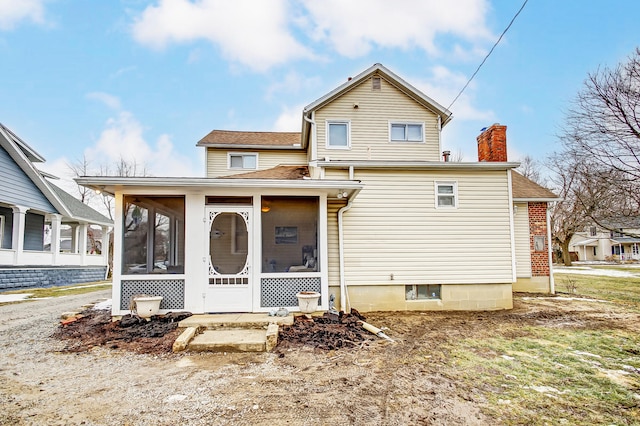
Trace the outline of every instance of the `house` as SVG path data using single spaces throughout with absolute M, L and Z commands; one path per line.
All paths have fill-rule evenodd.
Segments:
M 486 310 L 511 308 L 513 290 L 554 292 L 550 264 L 548 203 L 558 199 L 554 194 L 512 171 L 519 164 L 506 161 L 506 126 L 493 125 L 478 137 L 479 162 L 450 162 L 446 151 L 442 156 L 441 129 L 452 119 L 450 112 L 385 67 L 378 63 L 305 107 L 301 117 L 301 132 L 255 132 L 214 130 L 196 144 L 206 152 L 206 178 L 139 177 L 82 177 L 77 183 L 116 195 L 113 315 L 127 314 L 132 296 L 139 293 L 161 295 L 163 310 L 185 309 L 195 313 L 214 312 L 265 312 L 280 307 L 297 310 L 296 294 L 301 291 L 319 291 L 321 309 L 327 309 L 332 295 L 340 309 L 377 310 Z
M 90 237 L 97 235 L 106 235 L 112 224 L 111 220 L 81 202 L 48 180 L 55 177 L 38 170 L 33 163 L 45 162 L 44 158 L 6 127 L 0 124 L 0 289 L 66 284 L 104 280 L 107 274 L 108 252 L 95 249 L 109 242 Z M 61 235 L 64 231 L 69 235 L 68 250 L 62 250 Z
M 573 236 L 569 245 L 569 250 L 574 253 L 576 258 L 580 261 L 601 261 L 620 260 L 625 261 L 640 260 L 640 218 L 635 217 L 633 218 L 624 218 L 601 221 L 603 226 L 592 224 L 586 227 L 584 231 L 578 232 Z

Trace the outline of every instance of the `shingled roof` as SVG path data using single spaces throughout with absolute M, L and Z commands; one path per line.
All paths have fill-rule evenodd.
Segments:
M 301 132 L 260 132 L 238 131 L 213 130 L 198 142 L 196 146 L 218 146 L 222 147 L 227 146 L 240 147 L 244 146 L 251 147 L 257 147 L 261 146 L 270 147 L 300 148 L 301 136 Z
M 552 192 L 515 171 L 511 171 L 512 179 L 512 193 L 514 200 L 539 200 L 544 201 L 559 200 L 559 197 Z
M 50 183 L 49 184 L 52 189 L 72 214 L 74 218 L 102 225 L 111 225 L 113 221 L 95 210 L 82 202 L 54 184 Z
M 240 179 L 263 179 L 286 180 L 299 180 L 310 177 L 309 176 L 308 166 L 292 165 L 280 165 L 273 168 L 252 172 L 226 176 L 221 178 Z

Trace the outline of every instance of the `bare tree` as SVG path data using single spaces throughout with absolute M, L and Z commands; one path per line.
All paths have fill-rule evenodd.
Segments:
M 451 161 L 454 162 L 463 162 L 464 160 L 464 155 L 461 149 L 459 147 L 452 155 Z
M 146 165 L 138 163 L 136 160 L 130 161 L 126 160 L 122 157 L 114 164 L 103 163 L 96 168 L 92 168 L 89 160 L 83 155 L 82 159 L 68 165 L 71 170 L 76 177 L 87 176 L 120 176 L 124 177 L 143 176 L 148 176 Z M 80 194 L 80 200 L 86 204 L 101 204 L 108 217 L 113 221 L 115 208 L 114 199 L 111 195 L 103 192 L 99 194 L 85 187 L 78 185 L 78 190 Z M 101 247 L 100 250 L 109 250 L 109 270 L 112 271 L 113 265 L 113 238 L 110 238 L 110 242 L 109 247 Z M 87 234 L 92 245 L 92 249 L 97 249 L 97 245 L 92 231 Z M 125 208 L 125 213 L 130 207 L 128 204 Z
M 562 199 L 551 206 L 551 225 L 554 245 L 559 248 L 562 261 L 566 266 L 570 266 L 572 262 L 570 255 L 569 248 L 571 240 L 576 233 L 582 231 L 587 224 L 588 219 L 584 213 L 584 206 L 576 195 L 580 192 L 581 184 L 580 180 L 581 176 L 579 170 L 574 163 L 570 162 L 560 153 L 557 153 L 549 159 L 550 169 L 558 171 L 551 178 L 553 184 L 557 195 Z
M 565 157 L 570 158 L 578 164 L 590 183 L 600 195 L 581 199 L 586 213 L 595 222 L 605 226 L 604 218 L 614 216 L 637 216 L 640 212 L 640 50 L 638 47 L 627 61 L 618 65 L 614 68 L 602 68 L 589 75 L 567 114 L 561 136 L 561 140 Z
M 67 163 L 67 166 L 70 170 L 74 176 L 86 176 L 90 174 L 90 162 L 84 154 L 83 154 L 82 158 L 76 161 L 71 163 Z M 76 185 L 78 192 L 78 197 L 83 203 L 88 204 L 91 197 L 92 197 L 93 191 L 86 187 L 78 185 Z
M 541 169 L 541 165 L 539 162 L 529 155 L 526 155 L 520 162 L 520 166 L 516 169 L 520 174 L 529 179 L 541 185 L 545 186 L 545 182 L 542 176 Z

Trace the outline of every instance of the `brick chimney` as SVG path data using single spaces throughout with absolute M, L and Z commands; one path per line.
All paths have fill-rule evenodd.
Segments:
M 482 132 L 477 138 L 478 146 L 478 161 L 497 162 L 507 162 L 507 156 L 506 133 L 507 126 L 496 123 L 485 129 Z

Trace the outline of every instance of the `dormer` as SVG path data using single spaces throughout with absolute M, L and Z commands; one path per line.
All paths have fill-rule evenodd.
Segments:
M 206 177 L 213 177 L 230 176 L 261 171 L 284 165 L 306 165 L 307 160 L 306 151 L 301 145 L 301 132 L 257 132 L 213 130 L 196 144 L 206 149 Z
M 311 162 L 315 160 L 384 161 L 440 161 L 441 150 L 440 135 L 442 127 L 450 121 L 451 113 L 433 100 L 380 64 L 376 64 L 309 105 L 303 110 L 302 135 L 302 144 L 309 147 L 309 158 Z

